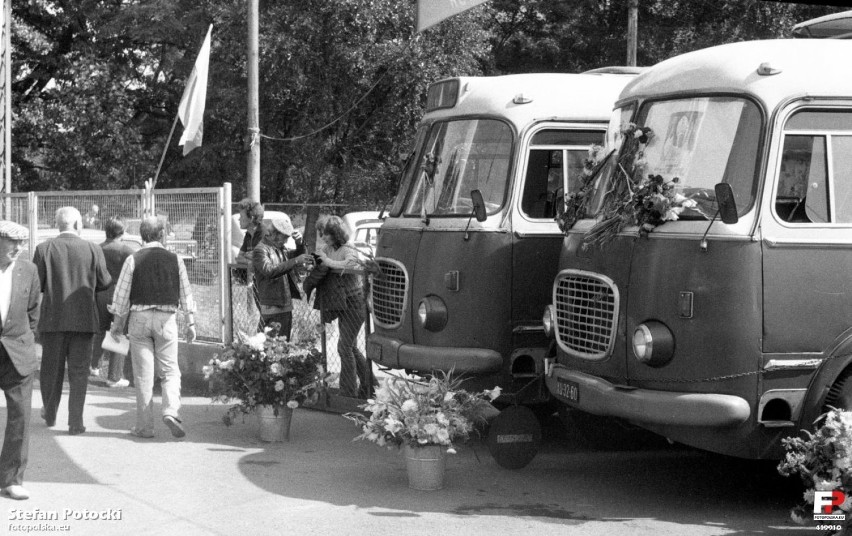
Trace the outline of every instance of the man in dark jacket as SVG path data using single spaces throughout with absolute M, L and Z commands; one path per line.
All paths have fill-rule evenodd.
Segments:
M 37 365 L 34 332 L 39 317 L 38 304 L 40 289 L 38 273 L 35 265 L 18 257 L 28 236 L 27 228 L 8 221 L 0 221 L 0 387 L 4 391 L 7 404 L 7 420 L 2 451 L 0 455 L 0 494 L 18 500 L 29 499 L 29 492 L 21 485 L 28 458 L 29 427 L 33 379 Z
M 108 287 L 111 281 L 101 248 L 81 238 L 82 217 L 75 207 L 62 207 L 57 210 L 55 219 L 59 234 L 56 238 L 43 242 L 36 247 L 33 260 L 38 270 L 43 295 L 38 329 L 43 349 L 40 377 L 40 385 L 43 403 L 42 416 L 48 426 L 54 425 L 62 393 L 63 380 L 67 360 L 69 383 L 69 434 L 74 435 L 84 433 L 83 415 L 94 334 L 98 331 L 98 316 L 95 293 Z
M 301 299 L 298 289 L 295 268 L 312 261 L 312 256 L 306 253 L 301 235 L 295 231 L 288 217 L 273 219 L 270 224 L 265 237 L 255 248 L 252 255 L 256 289 L 261 316 L 266 326 L 276 323 L 281 325 L 278 334 L 290 339 L 292 324 L 292 298 Z M 294 238 L 297 248 L 293 253 L 287 251 L 286 244 L 290 236 Z

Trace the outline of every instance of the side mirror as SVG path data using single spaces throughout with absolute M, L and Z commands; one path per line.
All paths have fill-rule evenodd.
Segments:
M 480 190 L 476 189 L 471 191 L 471 198 L 473 206 L 473 213 L 475 217 L 478 222 L 482 222 L 487 219 L 486 210 L 483 198 Z
M 714 188 L 719 213 L 722 221 L 727 224 L 734 224 L 738 222 L 738 213 L 732 189 L 730 183 L 717 183 Z

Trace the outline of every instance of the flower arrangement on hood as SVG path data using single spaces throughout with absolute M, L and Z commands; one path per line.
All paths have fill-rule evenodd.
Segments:
M 447 447 L 447 452 L 455 453 L 454 441 L 466 440 L 478 424 L 482 423 L 498 411 L 489 403 L 500 395 L 500 387 L 478 393 L 471 393 L 461 388 L 462 381 L 446 373 L 423 380 L 412 377 L 392 376 L 384 378 L 375 393 L 375 397 L 359 407 L 370 413 L 369 417 L 359 413 L 348 413 L 343 415 L 361 427 L 362 433 L 354 439 L 372 441 L 380 446 L 399 447 L 405 444 L 412 446 L 441 445 Z
M 277 336 L 277 330 L 267 328 L 264 332 L 251 336 L 239 333 L 237 341 L 233 343 L 220 355 L 213 358 L 203 369 L 206 378 L 209 382 L 214 401 L 226 403 L 234 399 L 240 401 L 231 407 L 224 418 L 225 424 L 231 424 L 238 413 L 250 413 L 259 405 L 273 406 L 276 416 L 282 407 L 295 408 L 306 403 L 316 403 L 324 386 L 325 373 L 322 363 L 322 355 L 314 339 L 292 342 L 283 337 Z
M 584 243 L 603 246 L 629 225 L 638 226 L 640 235 L 644 236 L 663 223 L 677 220 L 685 209 L 690 209 L 703 213 L 697 201 L 677 192 L 678 176 L 667 179 L 660 175 L 645 175 L 645 149 L 656 138 L 651 128 L 628 123 L 621 127 L 620 136 L 623 141 L 620 152 L 616 156 L 613 151 L 605 153 L 599 145 L 590 149 L 589 157 L 584 163 L 584 176 L 580 190 L 566 196 L 565 203 L 557 217 L 561 229 L 566 232 L 580 219 L 588 216 L 588 207 L 592 200 L 598 170 L 606 164 L 610 158 L 615 158 L 615 170 L 612 181 L 601 202 L 600 220 L 584 237 Z
M 845 495 L 845 500 L 834 507 L 828 507 L 833 511 L 825 513 L 845 515 L 845 521 L 814 521 L 818 524 L 842 527 L 833 534 L 847 534 L 852 526 L 852 468 L 852 411 L 834 409 L 818 419 L 819 427 L 812 433 L 803 430 L 804 437 L 791 437 L 782 441 L 787 451 L 785 458 L 779 463 L 778 470 L 781 475 L 788 476 L 798 474 L 806 487 L 802 503 L 791 510 L 791 519 L 797 523 L 804 524 L 812 520 L 816 492 L 833 492 L 838 491 Z

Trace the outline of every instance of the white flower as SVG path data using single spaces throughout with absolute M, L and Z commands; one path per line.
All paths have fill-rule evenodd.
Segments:
M 389 417 L 384 420 L 385 425 L 385 429 L 390 433 L 395 434 L 402 429 L 403 425 L 399 420 Z
M 274 375 L 280 375 L 282 371 L 282 368 L 280 364 L 280 363 L 275 362 L 277 363 L 272 363 L 270 366 L 270 372 Z
M 254 350 L 259 351 L 264 350 L 264 344 L 267 339 L 266 333 L 258 333 L 250 337 L 246 340 L 246 344 Z
M 439 443 L 444 444 L 449 444 L 450 440 L 448 429 L 442 428 L 437 431 L 436 436 Z
M 214 371 L 214 367 L 209 365 L 207 366 L 203 366 L 202 369 L 203 374 L 205 379 L 209 379 L 211 375 L 212 375 Z
M 501 395 L 502 389 L 500 386 L 495 386 L 492 390 L 488 391 L 485 391 L 490 400 L 492 401 L 499 397 Z
M 815 482 L 815 490 L 822 491 L 832 491 L 840 487 L 840 482 L 836 481 L 830 481 L 821 479 Z
M 814 503 L 815 493 L 814 489 L 809 489 L 804 492 L 803 497 L 804 501 L 809 504 L 813 504 Z
M 662 218 L 663 221 L 675 221 L 679 219 L 679 215 L 683 209 L 678 207 L 672 207 L 667 209 L 665 213 Z
M 234 361 L 233 359 L 229 359 L 229 360 L 221 362 L 218 367 L 222 370 L 230 370 L 232 369 L 234 365 Z
M 454 393 L 448 391 L 445 395 L 443 400 L 445 401 L 443 402 L 448 402 L 452 400 L 454 396 Z
M 443 426 L 448 426 L 450 423 L 449 419 L 446 416 L 443 412 L 439 412 L 436 417 L 438 423 Z
M 286 403 L 288 408 L 294 409 L 299 407 L 299 403 L 295 400 L 291 400 Z M 276 387 L 277 389 L 277 384 Z
M 275 390 L 279 392 L 283 390 L 285 386 L 284 382 L 282 380 L 278 380 L 275 384 Z
M 416 412 L 419 407 L 416 401 L 412 400 L 413 399 L 409 399 L 402 403 L 401 410 L 404 412 Z

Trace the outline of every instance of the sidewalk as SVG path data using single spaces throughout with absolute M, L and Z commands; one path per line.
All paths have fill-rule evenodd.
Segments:
M 55 427 L 47 429 L 39 416 L 40 392 L 34 391 L 30 459 L 24 482 L 33 497 L 27 501 L 0 499 L 6 534 L 34 529 L 31 534 L 191 536 L 387 534 L 468 535 L 472 534 L 585 535 L 638 534 L 727 534 L 755 524 L 746 514 L 736 514 L 726 505 L 699 503 L 684 511 L 683 495 L 698 473 L 708 494 L 726 495 L 713 487 L 718 467 L 707 467 L 703 454 L 681 450 L 634 453 L 590 453 L 571 440 L 549 441 L 528 468 L 512 471 L 498 467 L 481 441 L 462 446 L 456 456 L 449 456 L 444 491 L 424 492 L 409 489 L 402 454 L 364 442 L 352 442 L 357 427 L 338 415 L 304 409 L 295 410 L 289 444 L 260 443 L 251 419 L 226 428 L 221 419 L 227 407 L 196 397 L 183 399 L 182 415 L 188 437 L 175 441 L 159 420 L 155 439 L 136 439 L 127 432 L 134 423 L 135 401 L 133 389 L 89 388 L 85 415 L 86 433 L 75 437 L 67 434 L 67 384 Z M 747 487 L 729 492 L 731 503 L 753 507 L 764 518 L 784 523 L 787 505 L 776 505 Z M 74 520 L 90 511 L 121 519 Z M 23 515 L 46 516 L 55 514 L 59 520 L 16 520 Z M 660 474 L 668 480 L 660 487 Z

